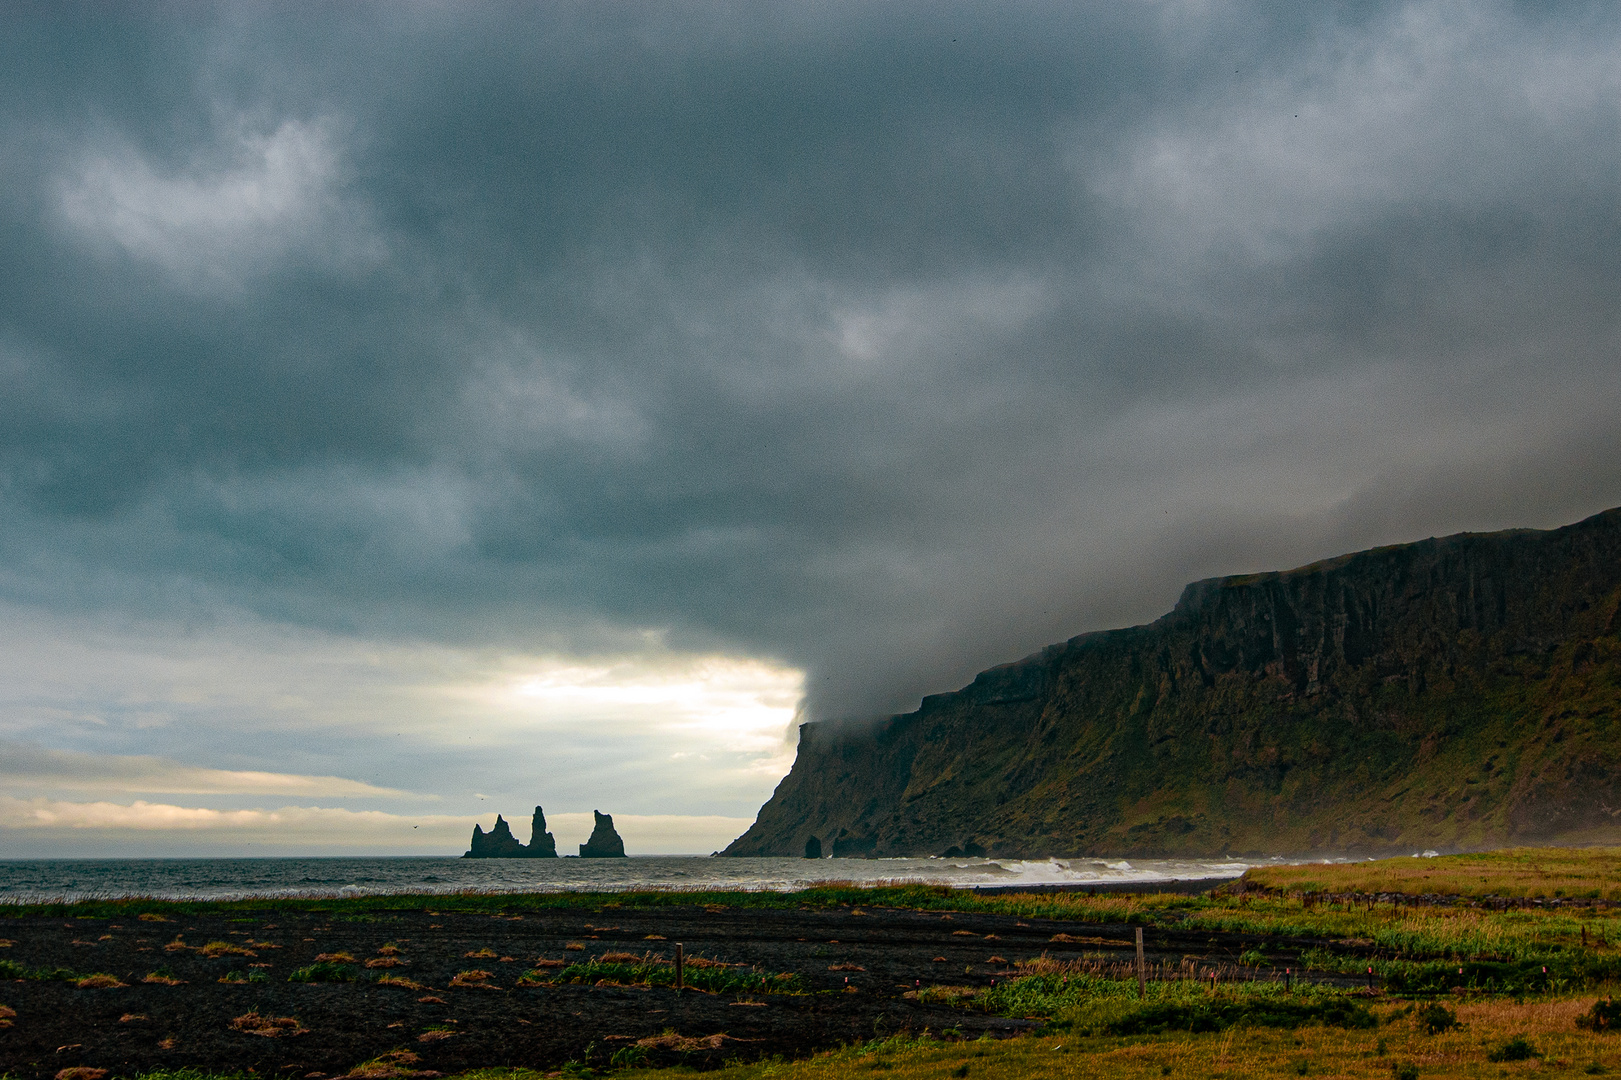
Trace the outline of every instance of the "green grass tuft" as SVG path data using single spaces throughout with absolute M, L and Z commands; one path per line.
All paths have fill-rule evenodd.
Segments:
M 296 970 L 289 975 L 288 981 L 296 983 L 343 983 L 354 982 L 359 979 L 359 971 L 352 966 L 336 962 L 322 961 Z

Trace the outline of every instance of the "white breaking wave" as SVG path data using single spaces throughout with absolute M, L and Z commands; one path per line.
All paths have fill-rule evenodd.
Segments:
M 907 858 L 866 860 L 667 856 L 620 859 L 476 860 L 442 857 L 72 860 L 24 860 L 0 862 L 0 902 L 138 895 L 171 898 L 204 898 L 452 892 L 469 889 L 508 892 L 594 891 L 640 889 L 790 891 L 832 882 L 853 882 L 860 885 L 907 884 L 1010 888 L 1216 880 L 1238 876 L 1255 863 L 1234 860 L 978 859 Z

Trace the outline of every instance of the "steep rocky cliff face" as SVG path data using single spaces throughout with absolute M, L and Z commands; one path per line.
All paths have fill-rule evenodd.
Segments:
M 1352 554 L 1286 572 L 1214 579 L 1189 585 L 1172 612 L 1150 625 L 1084 635 L 982 674 L 961 691 L 927 697 L 918 710 L 874 724 L 803 724 L 796 763 L 750 828 L 724 854 L 800 856 L 814 838 L 830 855 L 919 855 L 981 850 L 999 856 L 1377 853 L 1499 844 L 1621 839 L 1621 509 L 1557 530 L 1462 535 Z

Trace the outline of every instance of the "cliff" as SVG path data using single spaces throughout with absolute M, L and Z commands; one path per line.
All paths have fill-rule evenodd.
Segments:
M 554 835 L 546 830 L 546 824 L 542 808 L 537 805 L 532 816 L 530 845 L 526 846 L 519 842 L 504 819 L 499 814 L 491 833 L 485 834 L 475 822 L 469 849 L 463 858 L 557 858 Z
M 982 673 L 961 691 L 924 698 L 919 709 L 875 724 L 802 724 L 796 762 L 750 829 L 723 854 L 797 856 L 825 846 L 838 857 L 988 852 L 997 856 L 1384 853 L 1521 843 L 1621 841 L 1621 509 L 1557 530 L 1467 534 L 1351 554 L 1289 571 L 1208 580 L 1188 585 L 1171 613 L 1146 626 L 1087 634 Z
M 579 846 L 579 858 L 626 857 L 623 841 L 614 828 L 611 815 L 594 811 L 594 828 L 587 842 Z

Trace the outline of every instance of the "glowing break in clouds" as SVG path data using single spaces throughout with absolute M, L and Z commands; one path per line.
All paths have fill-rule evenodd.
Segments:
M 468 698 L 478 708 L 512 723 L 548 727 L 586 723 L 678 736 L 692 753 L 723 752 L 762 756 L 761 768 L 774 769 L 788 748 L 786 741 L 804 691 L 804 672 L 765 660 L 714 655 L 692 657 L 654 654 L 583 662 L 560 658 L 513 662 L 508 670 L 483 686 L 455 688 L 450 693 Z

